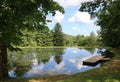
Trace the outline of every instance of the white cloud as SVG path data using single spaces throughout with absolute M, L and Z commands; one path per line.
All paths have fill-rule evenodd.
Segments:
M 44 67 L 44 64 L 42 62 L 40 65 L 36 66 L 29 70 L 27 74 L 30 75 L 35 75 L 40 73 Z
M 58 70 L 64 69 L 63 68 L 65 64 L 63 61 L 59 64 L 57 64 L 55 68 Z
M 64 14 L 60 13 L 62 12 L 56 11 L 55 17 L 55 21 L 60 23 L 64 18 Z
M 73 31 L 77 31 L 80 32 L 80 29 L 78 27 L 74 26 L 72 28 Z
M 74 26 L 75 27 L 72 27 L 73 30 L 77 30 L 78 28 Z
M 70 7 L 81 6 L 79 5 L 83 2 L 90 1 L 94 1 L 92 0 L 53 0 L 57 2 L 62 6 L 65 7 Z
M 93 21 L 90 19 L 90 15 L 86 12 L 81 12 L 77 11 L 74 15 L 74 16 L 68 19 L 68 22 L 76 22 L 88 24 L 93 25 Z
M 38 61 L 36 57 L 35 59 L 32 60 L 33 65 L 38 65 Z
M 54 61 L 54 56 L 50 56 L 52 57 L 48 60 L 50 61 Z
M 83 60 L 84 60 L 89 57 L 81 57 L 83 58 L 78 57 L 76 58 L 69 58 L 69 62 L 73 63 L 77 68 L 79 70 L 81 70 L 83 68 L 88 67 L 83 65 Z
M 72 17 L 68 19 L 68 22 L 75 22 L 75 17 Z
M 84 23 L 91 24 L 92 22 L 90 19 L 90 15 L 86 12 L 78 12 L 80 11 L 76 12 L 75 16 L 76 20 L 76 21 Z

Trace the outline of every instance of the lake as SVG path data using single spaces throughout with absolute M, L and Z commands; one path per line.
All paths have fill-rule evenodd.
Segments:
M 100 64 L 99 64 L 95 66 L 89 66 L 83 65 L 83 60 L 84 60 L 90 57 L 97 55 L 101 55 L 101 53 L 99 51 L 102 49 L 94 48 L 83 49 L 79 48 L 38 48 L 34 49 L 30 48 L 32 49 L 23 49 L 22 51 L 14 52 L 9 52 L 8 58 L 9 62 L 9 76 L 12 77 L 36 77 L 43 76 L 54 75 L 63 74 L 67 74 L 69 75 L 86 71 L 92 69 L 101 67 L 100 66 Z

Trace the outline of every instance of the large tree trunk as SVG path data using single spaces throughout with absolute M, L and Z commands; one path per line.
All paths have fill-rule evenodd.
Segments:
M 7 48 L 5 44 L 4 43 L 0 43 L 0 80 L 8 78 L 8 71 L 7 58 Z

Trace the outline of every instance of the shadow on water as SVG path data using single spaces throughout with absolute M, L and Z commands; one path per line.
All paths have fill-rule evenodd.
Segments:
M 22 51 L 16 52 L 9 52 L 9 58 L 8 56 L 9 62 L 9 76 L 12 77 L 30 77 L 45 76 L 50 75 L 67 74 L 74 74 L 79 72 L 83 72 L 91 69 L 100 67 L 100 64 L 97 64 L 97 65 L 93 67 L 94 66 L 87 66 L 83 65 L 83 60 L 87 59 L 88 58 L 93 56 L 98 55 L 104 54 L 105 56 L 105 52 L 102 52 L 101 49 L 96 48 L 94 49 L 87 49 L 69 48 L 38 48 L 34 49 L 23 49 Z M 107 50 L 106 52 L 108 52 Z
M 108 50 L 106 48 L 105 50 L 101 50 L 100 52 L 103 57 L 104 55 L 104 58 L 106 58 L 110 59 L 114 57 L 116 55 L 114 54 Z M 104 66 L 104 63 L 110 60 L 103 60 L 98 62 L 101 63 L 101 66 Z
M 106 50 L 103 52 L 101 51 L 102 56 L 105 56 L 105 58 L 113 58 L 114 56 L 115 55 L 108 50 Z

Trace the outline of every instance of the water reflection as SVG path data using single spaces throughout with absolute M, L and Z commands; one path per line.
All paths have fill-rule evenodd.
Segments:
M 9 71 L 10 71 L 9 74 L 11 77 L 31 77 L 44 76 L 49 75 L 66 74 L 72 74 L 80 72 L 83 72 L 87 70 L 95 68 L 100 67 L 100 64 L 94 67 L 88 66 L 84 66 L 82 63 L 82 61 L 92 56 L 97 55 L 101 55 L 101 53 L 96 53 L 100 50 L 98 49 L 86 49 L 70 48 L 64 48 L 66 49 L 60 48 L 39 48 L 35 49 L 23 49 L 23 51 L 17 52 L 9 52 L 9 57 L 8 57 L 10 62 Z

